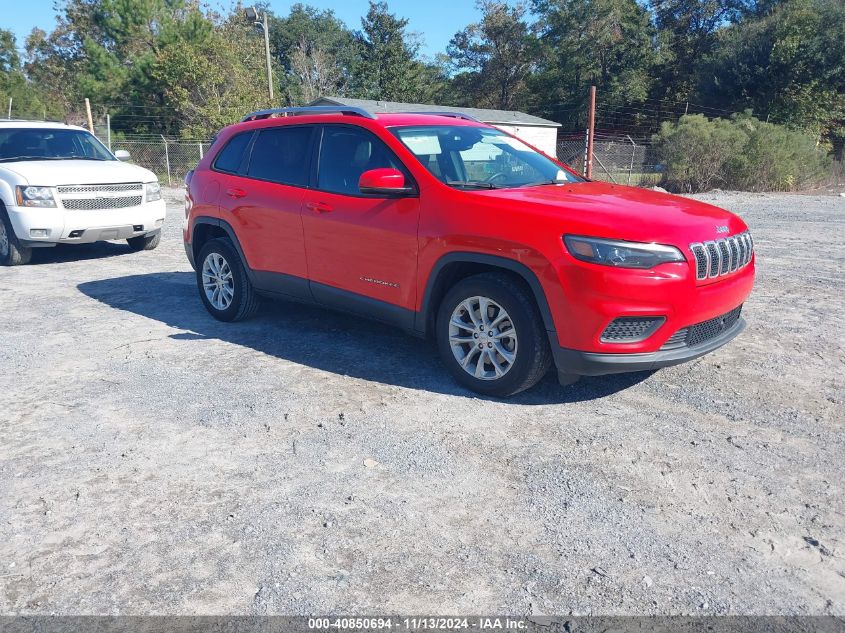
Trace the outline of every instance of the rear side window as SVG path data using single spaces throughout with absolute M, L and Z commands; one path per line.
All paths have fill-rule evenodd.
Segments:
M 308 164 L 310 140 L 313 126 L 286 126 L 261 130 L 253 146 L 248 171 L 248 177 L 294 186 L 306 186 L 308 179 Z
M 233 173 L 237 172 L 242 162 L 246 148 L 252 136 L 251 132 L 235 135 L 225 146 L 220 152 L 215 161 L 214 165 L 215 169 L 226 172 Z

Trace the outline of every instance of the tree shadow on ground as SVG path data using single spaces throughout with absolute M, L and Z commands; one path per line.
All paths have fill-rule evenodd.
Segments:
M 77 287 L 81 292 L 113 308 L 130 312 L 159 321 L 184 332 L 171 335 L 173 339 L 184 340 L 216 339 L 251 348 L 269 355 L 334 373 L 382 383 L 464 397 L 485 398 L 458 385 L 443 367 L 432 344 L 375 322 L 313 306 L 289 302 L 267 301 L 255 318 L 240 323 L 221 323 L 209 315 L 198 297 L 194 274 L 187 271 L 126 276 L 82 283 Z M 536 387 L 510 398 L 509 402 L 535 405 L 588 401 L 608 396 L 642 381 L 650 375 L 646 372 L 583 378 L 574 385 L 560 387 L 553 370 Z

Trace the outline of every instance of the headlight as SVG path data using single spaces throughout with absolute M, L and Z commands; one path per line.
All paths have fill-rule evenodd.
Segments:
M 676 247 L 665 245 L 623 241 L 578 236 L 566 235 L 563 239 L 570 254 L 577 259 L 587 262 L 604 265 L 625 268 L 649 269 L 661 263 L 672 262 L 682 262 L 686 260 L 683 255 Z
M 145 183 L 145 198 L 147 202 L 157 201 L 161 199 L 161 185 L 157 182 L 150 183 Z
M 16 199 L 18 206 L 30 207 L 53 208 L 57 206 L 51 187 L 33 186 L 16 186 Z

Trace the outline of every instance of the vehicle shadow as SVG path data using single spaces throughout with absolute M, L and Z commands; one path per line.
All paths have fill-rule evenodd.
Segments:
M 42 264 L 63 263 L 96 259 L 101 259 L 118 256 L 125 256 L 133 252 L 125 242 L 120 243 L 104 242 L 95 242 L 87 244 L 58 244 L 54 247 L 33 249 L 33 256 L 29 266 Z
M 299 303 L 267 301 L 255 318 L 240 323 L 220 323 L 208 314 L 198 296 L 193 272 L 170 272 L 127 276 L 82 283 L 77 287 L 81 292 L 113 308 L 135 313 L 185 331 L 170 336 L 178 340 L 216 339 L 251 348 L 269 355 L 334 373 L 372 381 L 464 397 L 484 398 L 456 384 L 440 363 L 436 349 L 428 342 L 369 320 Z M 509 402 L 533 405 L 587 401 L 608 396 L 644 380 L 649 374 L 644 372 L 582 379 L 574 385 L 562 387 L 558 383 L 552 370 L 535 388 L 511 398 Z

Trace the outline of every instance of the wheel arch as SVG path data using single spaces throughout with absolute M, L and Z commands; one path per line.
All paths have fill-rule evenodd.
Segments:
M 554 323 L 548 301 L 542 286 L 535 273 L 526 265 L 510 258 L 473 252 L 453 252 L 442 256 L 433 266 L 427 280 L 420 311 L 416 314 L 415 330 L 422 335 L 432 332 L 435 316 L 441 301 L 450 288 L 461 279 L 484 272 L 504 271 L 514 274 L 528 286 L 532 293 L 542 318 L 545 329 L 550 332 L 555 331 Z
M 231 241 L 243 263 L 246 272 L 252 283 L 253 279 L 253 272 L 249 265 L 241 246 L 236 233 L 233 228 L 227 221 L 209 216 L 197 216 L 192 223 L 190 249 L 189 256 L 195 268 L 199 253 L 205 243 L 212 239 L 224 237 Z

